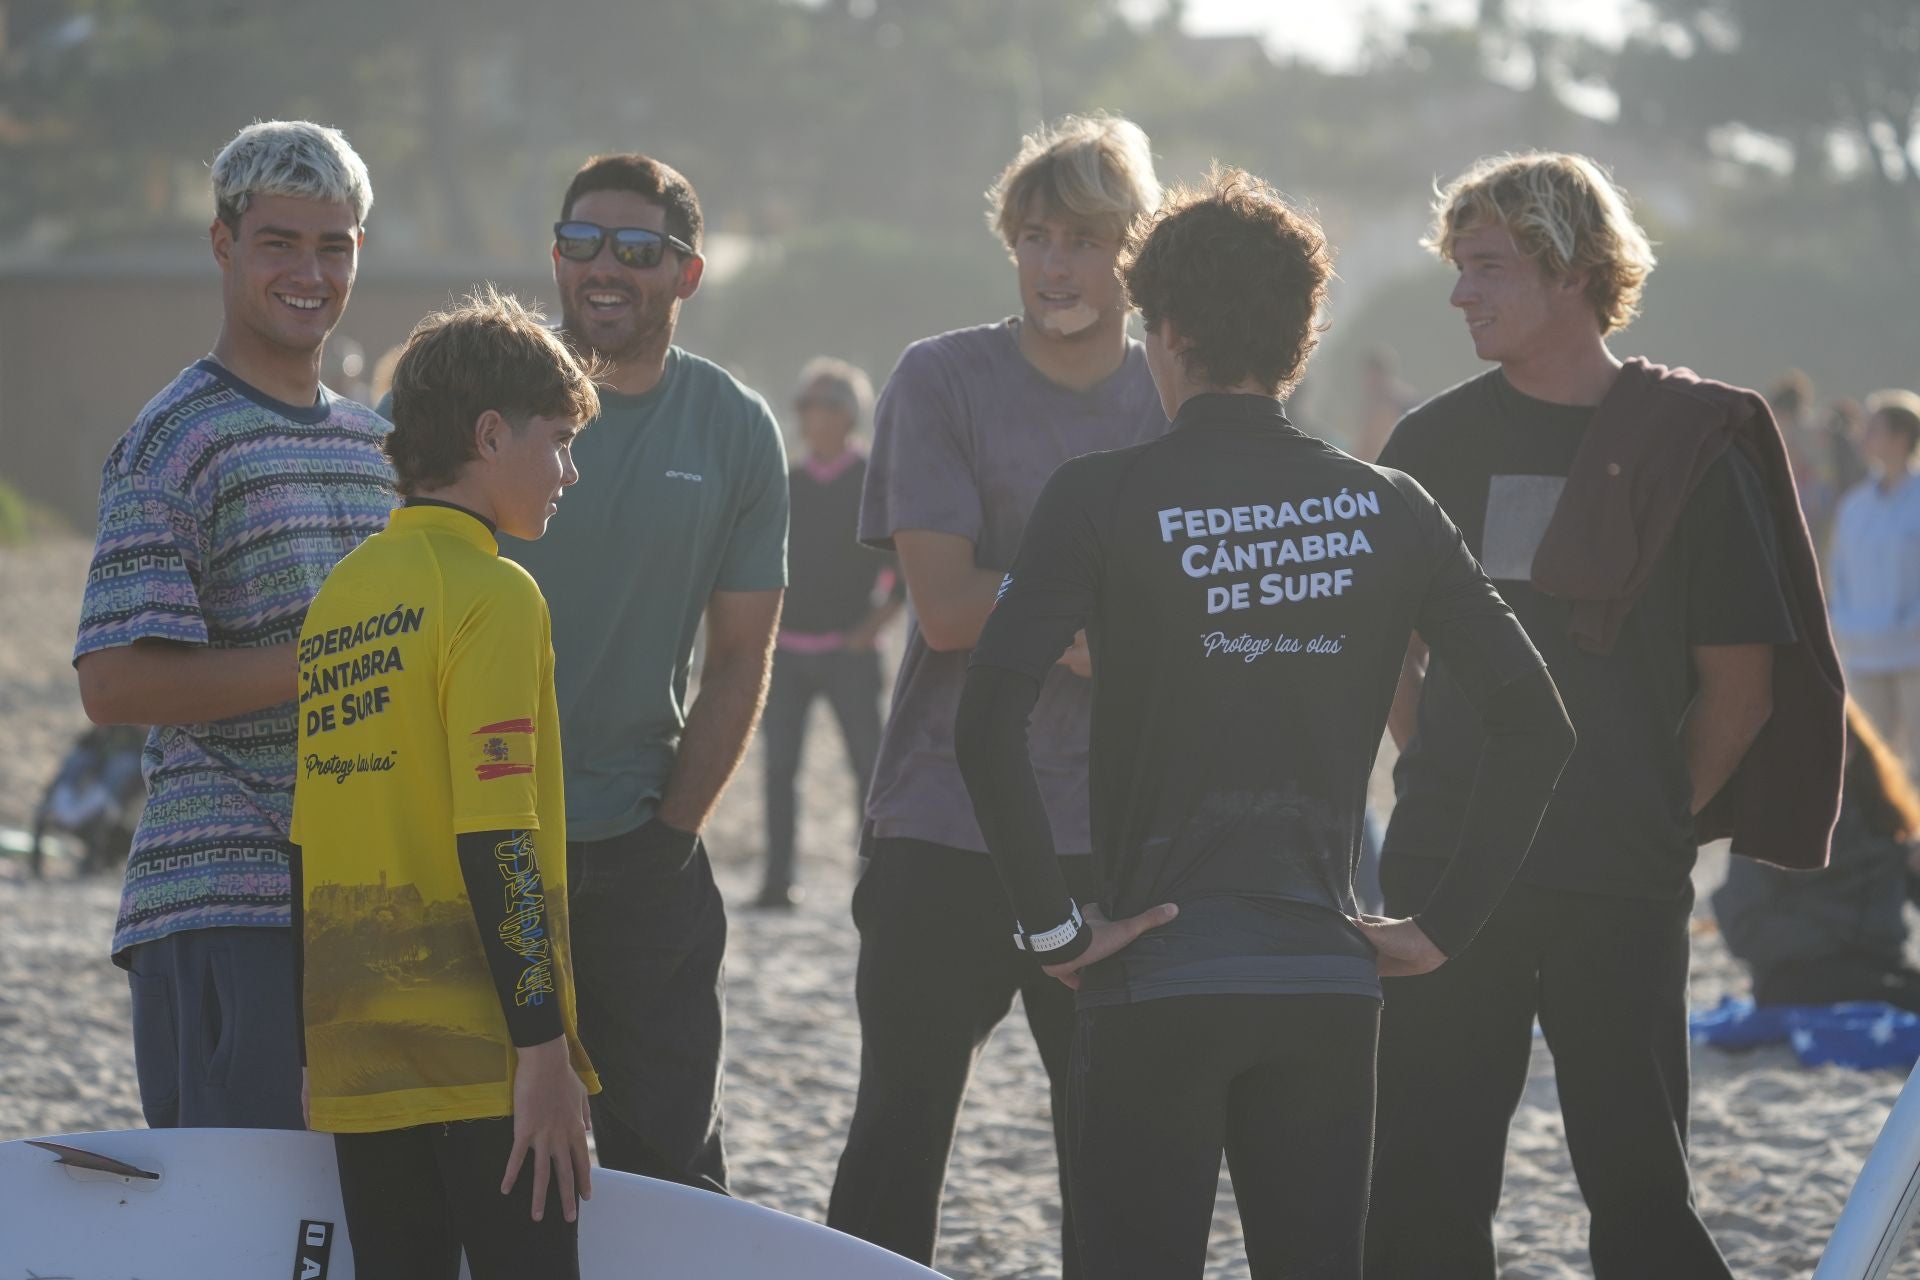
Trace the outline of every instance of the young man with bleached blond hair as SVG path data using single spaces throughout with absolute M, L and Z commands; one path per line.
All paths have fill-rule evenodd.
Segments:
M 300 1072 L 291 990 L 289 826 L 295 777 L 296 643 L 308 605 L 335 562 L 383 526 L 393 502 L 392 473 L 379 445 L 387 425 L 371 410 L 333 394 L 319 378 L 325 342 L 348 305 L 372 194 L 365 165 L 339 131 L 308 122 L 269 121 L 242 129 L 213 160 L 210 248 L 222 275 L 223 325 L 210 353 L 184 370 L 146 406 L 103 467 L 98 538 L 84 596 L 74 656 L 83 704 L 95 723 L 152 726 L 147 745 L 148 800 L 129 857 L 111 954 L 130 974 L 134 1047 L 143 1111 L 149 1126 L 301 1127 Z
M 862 939 L 855 989 L 862 1030 L 861 1087 L 827 1215 L 829 1224 L 927 1264 L 933 1257 L 946 1164 L 974 1056 L 1019 996 L 1051 1081 L 1056 1151 L 1063 1151 L 1065 1078 L 1072 1022 L 1071 994 L 1031 964 L 1012 940 L 1019 927 L 993 867 L 954 757 L 953 725 L 967 661 L 1047 475 L 1070 457 L 1158 438 L 1168 427 L 1140 344 L 1126 333 L 1127 305 L 1115 266 L 1128 225 L 1157 206 L 1160 193 L 1146 136 L 1128 120 L 1097 116 L 1066 118 L 1029 136 L 990 192 L 988 222 L 1013 258 L 1022 306 L 1019 317 L 927 338 L 908 347 L 879 399 L 860 523 L 861 540 L 898 554 L 915 614 L 870 789 L 862 844 L 871 861 L 854 895 L 853 917 Z M 1070 883 L 1086 894 L 1092 850 L 1086 787 L 1091 698 L 1083 637 L 1042 682 L 1031 739 L 1051 824 Z M 1062 1225 L 1066 1276 L 1080 1275 L 1069 1208 Z M 1035 931 L 1060 923 L 1027 921 Z
M 1469 949 L 1430 975 L 1388 979 L 1381 1031 L 1379 1121 L 1366 1265 L 1368 1277 L 1490 1279 L 1507 1128 L 1527 1079 L 1536 1017 L 1551 1050 L 1571 1158 L 1591 1215 L 1588 1247 L 1597 1280 L 1729 1274 L 1693 1200 L 1686 1154 L 1688 933 L 1696 843 L 1731 834 L 1736 851 L 1788 865 L 1820 865 L 1837 814 L 1842 736 L 1840 683 L 1813 558 L 1778 428 L 1758 394 L 1610 352 L 1607 340 L 1634 316 L 1654 258 L 1618 187 L 1586 157 L 1536 153 L 1483 160 L 1440 193 L 1429 247 L 1459 272 L 1452 294 L 1478 356 L 1496 367 L 1415 409 L 1398 425 L 1379 462 L 1412 476 L 1444 507 L 1545 658 L 1579 738 L 1515 883 Z M 1402 750 L 1381 873 L 1389 916 L 1414 915 L 1447 892 L 1480 737 L 1467 694 L 1475 677 L 1414 639 L 1389 724 Z

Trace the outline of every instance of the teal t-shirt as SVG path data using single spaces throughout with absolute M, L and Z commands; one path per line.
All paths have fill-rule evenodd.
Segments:
M 572 446 L 580 480 L 567 489 L 543 539 L 529 543 L 501 535 L 500 553 L 524 566 L 537 580 L 551 613 L 569 839 L 602 840 L 633 830 L 649 819 L 670 775 L 685 718 L 687 687 L 696 632 L 713 591 L 771 591 L 785 586 L 789 498 L 781 430 L 765 400 L 715 363 L 671 347 L 661 382 L 642 396 L 601 391 L 602 412 Z

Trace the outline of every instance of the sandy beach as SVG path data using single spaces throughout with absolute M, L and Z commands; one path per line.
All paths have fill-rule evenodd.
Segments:
M 737 1194 L 793 1214 L 821 1218 L 853 1102 L 859 1046 L 851 992 L 856 940 L 846 913 L 853 865 L 851 789 L 836 736 L 822 709 L 808 748 L 801 830 L 802 878 L 811 892 L 798 912 L 778 916 L 735 908 L 728 962 L 728 1137 Z M 1784 1046 L 1737 1055 L 1699 1048 L 1694 1056 L 1692 1152 L 1703 1213 L 1738 1275 L 1757 1279 L 1807 1276 L 1902 1082 L 1898 1073 L 1800 1068 Z M 141 1124 L 125 980 L 106 955 L 119 891 L 117 879 L 27 881 L 18 862 L 0 861 L 0 1127 L 0 1139 Z M 982 1054 L 953 1156 L 937 1266 L 955 1278 L 1057 1276 L 1058 1202 L 1041 1067 L 1016 1013 Z M 0 552 L 0 598 L 8 602 L 5 644 L 0 646 L 0 826 L 29 826 L 34 804 L 72 738 L 85 725 L 68 660 L 89 547 L 66 538 Z M 1587 1275 L 1584 1210 L 1564 1151 L 1550 1054 L 1540 1045 L 1512 1135 L 1500 1232 L 1504 1278 L 1542 1280 Z M 708 835 L 724 891 L 736 905 L 751 898 L 761 840 L 758 752 L 752 752 Z M 1700 1007 L 1746 985 L 1705 916 L 1696 919 L 1692 999 Z M 1232 1196 L 1223 1179 L 1208 1277 L 1245 1277 Z M 1705 856 L 1696 878 L 1703 895 L 1724 873 L 1724 857 Z M 1911 1248 L 1892 1274 L 1920 1278 Z

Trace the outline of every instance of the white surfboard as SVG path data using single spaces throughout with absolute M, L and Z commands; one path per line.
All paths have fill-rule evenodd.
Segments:
M 172 1129 L 112 1131 L 0 1143 L 0 1280 L 59 1277 L 81 1280 L 350 1280 L 355 1274 L 345 1228 L 331 1138 L 322 1134 L 267 1130 Z M 592 1200 L 581 1205 L 580 1254 L 584 1280 L 781 1277 L 785 1280 L 925 1280 L 937 1273 L 837 1231 L 756 1205 L 661 1181 L 595 1168 Z

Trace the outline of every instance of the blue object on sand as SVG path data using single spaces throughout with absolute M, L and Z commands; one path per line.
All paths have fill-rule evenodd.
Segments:
M 1688 1019 L 1694 1042 L 1729 1049 L 1743 1049 L 1770 1043 L 1789 1042 L 1801 1064 L 1811 1066 L 1830 1063 L 1865 1070 L 1893 1067 L 1909 1070 L 1920 1057 L 1920 1015 L 1880 1002 L 1827 1005 L 1756 1006 L 1748 999 L 1724 997 L 1716 1008 L 1696 1011 Z

